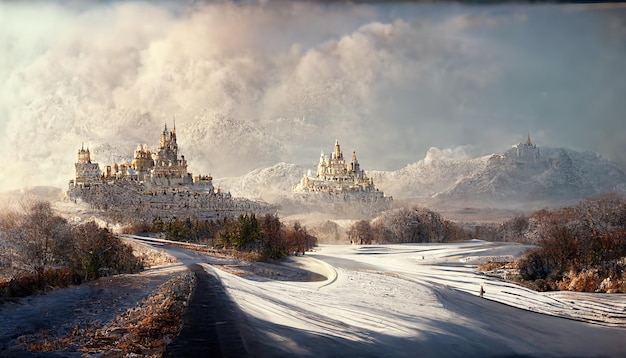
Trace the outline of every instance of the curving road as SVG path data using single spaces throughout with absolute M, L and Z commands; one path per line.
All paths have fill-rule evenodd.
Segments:
M 168 346 L 165 353 L 165 357 L 243 357 L 248 356 L 254 351 L 255 339 L 254 330 L 246 322 L 246 317 L 228 295 L 217 277 L 206 272 L 211 268 L 201 266 L 197 264 L 191 264 L 190 269 L 196 275 L 196 286 L 191 296 L 183 321 L 183 327 L 177 339 Z
M 166 248 L 195 272 L 198 279 L 180 337 L 167 348 L 168 356 L 274 357 L 279 356 L 450 357 L 626 357 L 626 329 L 602 326 L 530 311 L 479 297 L 472 290 L 480 281 L 487 284 L 487 298 L 508 298 L 515 289 L 507 285 L 498 293 L 498 283 L 478 276 L 472 270 L 457 263 L 484 251 L 483 255 L 490 255 L 490 245 L 473 244 L 455 247 L 449 245 L 373 250 L 323 248 L 299 262 L 311 261 L 312 255 L 320 262 L 315 269 L 329 277 L 328 281 L 307 283 L 244 278 L 213 268 L 207 264 L 224 264 L 223 259 L 209 257 L 178 248 Z M 559 303 L 549 296 L 523 291 L 527 296 L 516 296 L 521 303 L 542 308 Z M 438 249 L 447 252 L 436 257 Z M 614 296 L 618 303 L 624 296 Z M 415 256 L 422 267 L 416 267 Z

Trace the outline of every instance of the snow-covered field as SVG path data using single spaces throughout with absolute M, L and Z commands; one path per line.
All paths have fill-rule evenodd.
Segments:
M 472 264 L 486 259 L 519 254 L 527 248 L 522 245 L 473 241 L 468 243 L 367 246 L 327 245 L 299 260 L 300 264 L 327 276 L 328 280 L 317 282 L 289 282 L 240 277 L 221 270 L 215 270 L 231 296 L 248 316 L 251 325 L 257 327 L 265 355 L 356 356 L 557 356 L 579 357 L 600 356 L 626 357 L 626 295 L 581 294 L 575 293 L 538 293 L 507 282 L 477 274 Z M 484 300 L 477 296 L 481 284 L 485 290 Z
M 102 279 L 90 284 L 17 300 L 0 305 L 0 353 L 23 339 L 27 341 L 52 332 L 61 337 L 71 333 L 72 327 L 91 325 L 103 326 L 147 295 L 172 275 L 189 265 L 200 262 L 210 274 L 218 276 L 241 314 L 233 313 L 234 317 L 241 317 L 247 333 L 243 339 L 248 353 L 261 357 L 290 356 L 429 357 L 625 357 L 626 350 L 626 294 L 585 294 L 565 292 L 538 293 L 499 279 L 478 274 L 474 267 L 478 261 L 514 258 L 528 248 L 518 244 L 473 241 L 461 243 L 362 246 L 340 245 L 324 245 L 305 255 L 286 259 L 279 265 L 264 263 L 248 263 L 235 259 L 211 256 L 160 244 L 157 249 L 176 258 L 178 263 L 154 267 L 138 275 L 125 275 Z M 481 285 L 486 291 L 483 299 L 477 296 Z M 303 268 L 319 275 L 305 275 Z

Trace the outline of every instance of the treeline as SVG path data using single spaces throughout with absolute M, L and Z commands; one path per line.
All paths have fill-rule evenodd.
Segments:
M 458 225 L 450 221 L 443 219 L 440 214 L 423 208 L 401 208 L 387 211 L 371 221 L 361 220 L 354 223 L 350 228 L 348 232 L 348 236 L 351 242 L 356 244 L 389 243 L 438 243 L 465 240 L 469 238 L 466 232 Z
M 555 290 L 567 290 L 587 292 L 626 292 L 626 198 L 618 194 L 612 193 L 593 197 L 582 201 L 577 206 L 553 210 L 538 210 L 528 217 L 518 217 L 504 223 L 493 231 L 492 235 L 506 241 L 515 241 L 539 246 L 522 258 L 518 263 L 520 275 L 530 286 L 542 291 Z
M 206 244 L 219 248 L 235 250 L 242 257 L 253 261 L 277 259 L 287 256 L 291 253 L 304 253 L 317 245 L 317 238 L 309 233 L 306 228 L 302 226 L 297 222 L 290 226 L 284 225 L 276 215 L 267 214 L 259 219 L 253 214 L 246 214 L 234 219 L 227 218 L 216 221 L 200 221 L 187 218 L 183 220 L 175 219 L 165 222 L 158 218 L 148 225 L 144 224 L 134 225 L 128 229 L 133 232 L 142 232 L 163 233 L 172 240 Z
M 22 211 L 7 212 L 0 215 L 0 271 L 6 277 L 0 285 L 0 296 L 25 296 L 44 289 L 50 286 L 61 287 L 115 274 L 137 272 L 143 268 L 141 261 L 132 254 L 132 249 L 123 243 L 105 228 L 101 228 L 93 222 L 76 225 L 71 225 L 63 218 L 55 214 L 49 202 L 37 201 L 25 205 Z

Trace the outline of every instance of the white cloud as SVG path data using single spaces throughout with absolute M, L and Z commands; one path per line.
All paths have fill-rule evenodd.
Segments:
M 220 176 L 241 174 L 255 167 L 281 160 L 305 164 L 314 161 L 320 148 L 328 149 L 338 137 L 348 150 L 356 149 L 362 162 L 369 168 L 394 169 L 423 157 L 427 148 L 488 143 L 501 145 L 511 133 L 536 129 L 510 121 L 525 114 L 507 112 L 502 104 L 515 101 L 520 92 L 507 93 L 507 79 L 534 67 L 517 61 L 511 56 L 514 41 L 527 42 L 517 31 L 526 30 L 538 15 L 518 7 L 494 13 L 452 7 L 430 8 L 423 16 L 415 5 L 347 6 L 297 2 L 273 2 L 245 5 L 226 2 L 179 5 L 136 2 L 115 2 L 106 4 L 65 6 L 34 3 L 4 5 L 5 31 L 0 32 L 0 49 L 6 54 L 0 61 L 1 96 L 0 123 L 2 148 L 0 154 L 20 166 L 6 165 L 0 169 L 0 179 L 6 187 L 49 182 L 60 186 L 71 177 L 75 153 L 81 142 L 108 143 L 128 150 L 129 155 L 138 142 L 156 144 L 161 126 L 176 116 L 180 145 L 193 170 Z

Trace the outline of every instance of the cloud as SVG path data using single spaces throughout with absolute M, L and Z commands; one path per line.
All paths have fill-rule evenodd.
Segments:
M 571 145 L 615 155 L 626 139 L 614 130 L 623 106 L 611 91 L 623 89 L 624 77 L 620 62 L 624 57 L 623 22 L 614 16 L 606 24 L 598 22 L 603 13 L 580 11 L 564 13 L 558 8 L 497 7 L 493 8 L 434 7 L 409 4 L 353 5 L 272 1 L 240 4 L 228 2 L 183 4 L 132 2 L 50 4 L 46 3 L 5 3 L 0 48 L 5 55 L 0 60 L 0 125 L 1 155 L 9 161 L 0 170 L 0 180 L 5 187 L 51 183 L 59 186 L 71 178 L 75 153 L 82 141 L 130 155 L 137 143 L 157 144 L 160 128 L 175 116 L 180 145 L 193 171 L 222 176 L 239 175 L 257 167 L 283 160 L 305 165 L 315 161 L 320 149 L 330 150 L 336 137 L 341 141 L 345 151 L 357 150 L 365 169 L 397 169 L 424 156 L 429 147 L 480 146 L 485 151 L 504 149 L 532 130 L 545 145 Z M 581 119 L 579 128 L 563 128 L 578 111 L 585 95 L 589 100 L 585 115 L 602 115 L 601 127 L 613 135 L 609 144 L 594 131 L 589 118 Z M 549 33 L 556 18 L 565 31 Z M 600 57 L 578 52 L 575 48 L 600 51 Z M 584 74 L 594 63 L 603 68 Z M 589 144 L 575 140 L 589 137 Z

